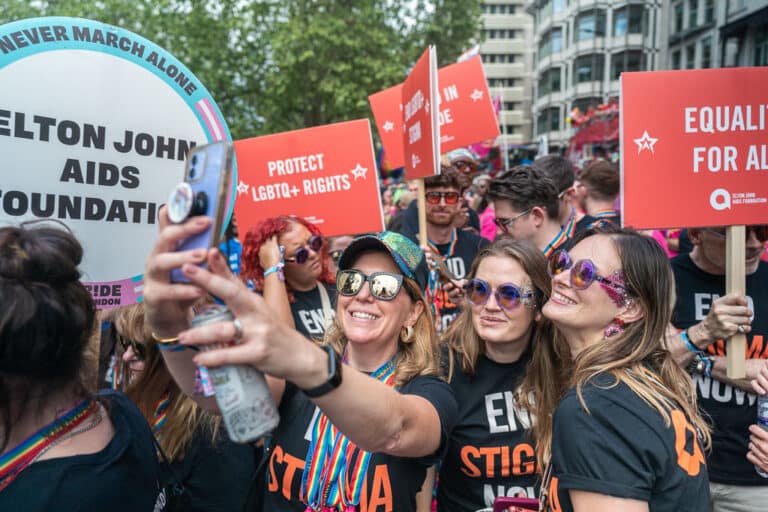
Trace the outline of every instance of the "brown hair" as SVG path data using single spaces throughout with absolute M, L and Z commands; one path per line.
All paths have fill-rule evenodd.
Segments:
M 156 343 L 152 338 L 145 316 L 144 304 L 136 305 L 120 308 L 115 315 L 114 323 L 119 334 L 145 346 L 145 367 L 138 377 L 127 386 L 126 394 L 137 406 L 152 427 L 155 417 L 155 407 L 167 392 L 170 402 L 166 410 L 166 421 L 162 428 L 162 435 L 158 436 L 160 446 L 171 461 L 182 460 L 195 432 L 202 428 L 209 432 L 212 444 L 218 434 L 221 421 L 220 417 L 202 409 L 189 397 L 184 394 L 173 379 L 164 362 Z
M 620 193 L 620 177 L 618 169 L 612 164 L 602 159 L 598 159 L 590 163 L 583 169 L 579 175 L 579 181 L 585 185 L 588 194 L 599 200 L 612 200 Z

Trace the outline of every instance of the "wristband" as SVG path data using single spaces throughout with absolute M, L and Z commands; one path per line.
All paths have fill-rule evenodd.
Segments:
M 178 352 L 183 351 L 188 349 L 196 351 L 199 351 L 199 348 L 194 346 L 187 346 L 177 343 L 158 343 L 157 346 L 159 351 L 174 352 Z
M 285 247 L 281 245 L 279 248 L 280 252 L 280 261 L 275 265 L 269 268 L 264 271 L 263 276 L 266 279 L 267 276 L 273 273 L 277 273 L 277 275 L 280 281 L 285 281 L 283 270 L 285 265 L 284 258 Z
M 171 345 L 178 344 L 179 340 L 179 336 L 171 337 L 166 337 L 168 338 L 161 337 L 152 332 L 151 335 L 152 339 L 160 345 Z
M 704 352 L 693 344 L 689 337 L 687 328 L 680 332 L 680 336 L 684 343 L 687 349 L 691 352 L 698 355 L 704 354 Z

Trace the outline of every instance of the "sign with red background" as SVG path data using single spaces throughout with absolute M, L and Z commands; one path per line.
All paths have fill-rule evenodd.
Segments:
M 236 141 L 235 148 L 238 165 L 238 179 L 235 212 L 240 231 L 245 232 L 256 223 L 266 218 L 282 215 L 294 215 L 302 217 L 317 225 L 326 237 L 384 230 L 381 204 L 369 120 L 357 120 Z
M 640 228 L 694 227 L 768 223 L 768 98 L 765 93 L 765 85 L 768 81 L 768 68 L 725 68 L 701 70 L 625 73 L 621 75 L 622 218 L 625 225 Z
M 403 128 L 402 138 L 404 149 L 406 176 L 411 179 L 429 177 L 440 173 L 440 152 L 438 114 L 436 107 L 437 92 L 437 78 L 436 55 L 434 47 L 429 47 L 416 63 L 402 87 L 402 100 L 403 110 L 402 114 Z
M 447 66 L 438 70 L 438 98 L 439 106 L 438 119 L 440 127 L 440 153 L 445 153 L 449 151 L 488 139 L 496 139 L 500 133 L 495 111 L 490 96 L 480 57 L 476 56 L 465 61 Z M 402 133 L 403 101 L 402 84 L 369 96 L 369 100 L 390 167 L 403 167 L 405 162 Z

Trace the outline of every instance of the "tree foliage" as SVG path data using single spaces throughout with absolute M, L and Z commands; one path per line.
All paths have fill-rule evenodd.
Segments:
M 436 44 L 441 64 L 451 63 L 479 34 L 480 2 L 475 0 L 435 0 L 430 2 L 407 0 L 293 0 L 250 2 L 242 0 L 51 0 L 47 1 L 1 0 L 0 24 L 34 16 L 75 16 L 109 23 L 137 33 L 165 48 L 192 70 L 212 94 L 227 120 L 234 139 L 371 116 L 367 100 L 368 95 L 403 81 L 413 63 L 429 44 Z

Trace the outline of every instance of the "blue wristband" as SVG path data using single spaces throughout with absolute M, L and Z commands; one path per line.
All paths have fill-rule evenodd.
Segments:
M 275 265 L 265 270 L 263 274 L 264 278 L 273 273 L 277 273 L 278 277 L 281 282 L 285 280 L 284 276 L 283 269 L 285 265 L 284 258 L 285 247 L 281 245 L 279 248 L 280 252 L 280 261 Z
M 704 352 L 693 344 L 690 339 L 688 335 L 688 329 L 684 329 L 684 330 L 680 332 L 680 336 L 684 343 L 687 349 L 693 353 L 699 355 L 704 354 Z
M 711 374 L 713 366 L 713 361 L 710 357 L 702 355 L 701 358 L 705 361 L 704 374 L 705 377 L 711 377 Z
M 200 351 L 198 347 L 191 346 L 187 346 L 177 343 L 156 343 L 157 349 L 161 351 L 172 352 L 179 352 L 188 349 L 196 351 Z

